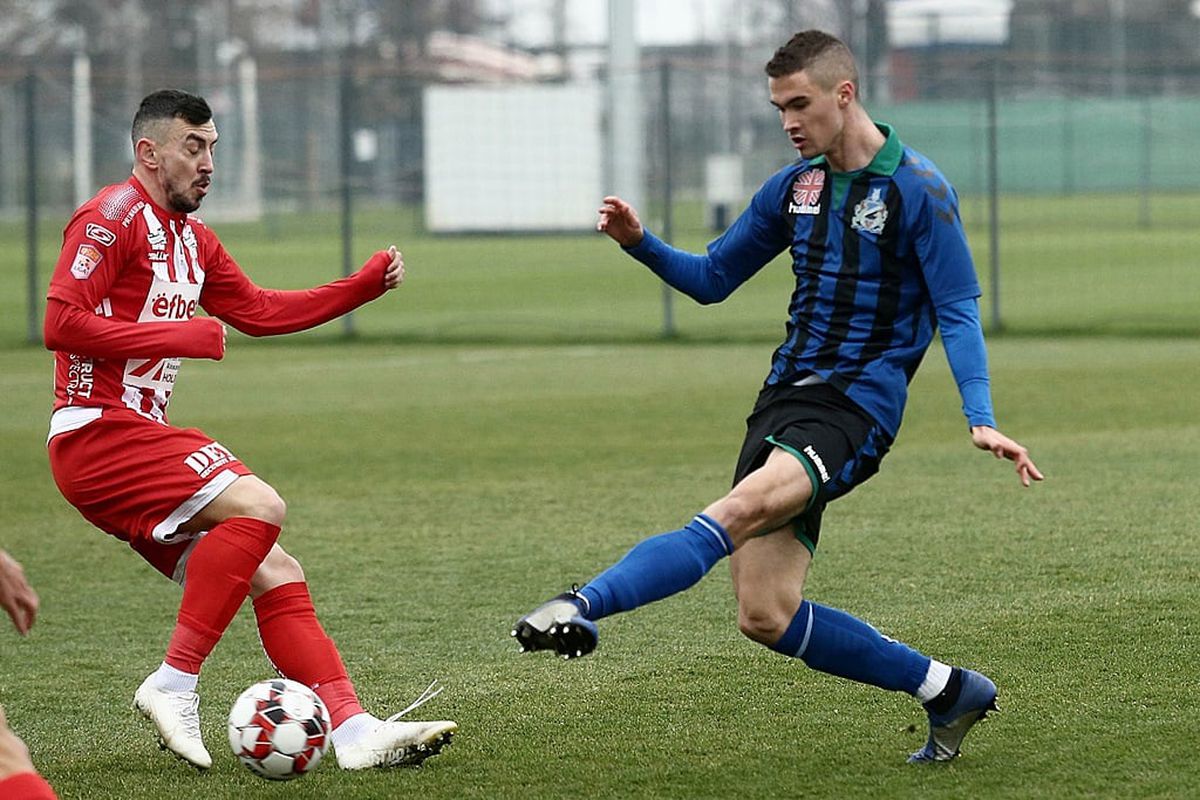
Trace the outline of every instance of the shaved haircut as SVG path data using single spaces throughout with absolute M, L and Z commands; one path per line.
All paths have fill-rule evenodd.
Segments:
M 836 37 L 819 30 L 808 30 L 796 34 L 785 44 L 777 49 L 765 68 L 766 74 L 772 78 L 780 78 L 805 70 L 815 84 L 828 91 L 843 81 L 849 80 L 858 90 L 858 72 L 853 56 L 845 44 Z
M 162 89 L 150 94 L 143 99 L 133 120 L 132 129 L 132 141 L 135 146 L 139 139 L 146 138 L 159 141 L 162 123 L 180 118 L 192 125 L 202 125 L 212 120 L 212 112 L 207 102 L 202 97 L 178 90 L 170 89 Z

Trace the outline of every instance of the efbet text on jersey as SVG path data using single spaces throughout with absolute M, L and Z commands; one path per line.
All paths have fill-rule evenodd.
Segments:
M 187 320 L 194 317 L 197 309 L 197 299 L 187 297 L 179 293 L 174 293 L 169 296 L 163 291 L 152 298 L 149 308 L 153 317 L 159 320 Z

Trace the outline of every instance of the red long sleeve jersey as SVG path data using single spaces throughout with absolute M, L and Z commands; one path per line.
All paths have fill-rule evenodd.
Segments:
M 64 245 L 51 280 L 45 331 L 47 347 L 56 351 L 55 408 L 127 408 L 163 424 L 183 357 L 220 358 L 223 354 L 223 332 L 218 322 L 194 317 L 199 308 L 253 336 L 288 333 L 324 323 L 384 293 L 383 275 L 391 257 L 378 252 L 354 275 L 313 289 L 298 291 L 269 290 L 256 286 L 243 272 L 210 229 L 194 217 L 165 210 L 155 204 L 135 177 L 105 188 L 78 209 L 64 230 Z

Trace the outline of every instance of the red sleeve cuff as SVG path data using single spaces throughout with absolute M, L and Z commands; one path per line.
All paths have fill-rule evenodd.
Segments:
M 48 782 L 35 772 L 21 772 L 0 781 L 0 796 L 9 800 L 57 800 L 57 796 Z

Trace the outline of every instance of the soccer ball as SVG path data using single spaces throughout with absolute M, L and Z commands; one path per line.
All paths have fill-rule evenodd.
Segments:
M 256 683 L 244 691 L 233 704 L 228 720 L 228 734 L 231 748 L 240 761 L 255 774 L 266 779 L 284 781 L 302 776 L 316 767 L 329 746 L 331 725 L 329 715 L 323 702 L 309 687 L 292 680 L 277 678 Z

